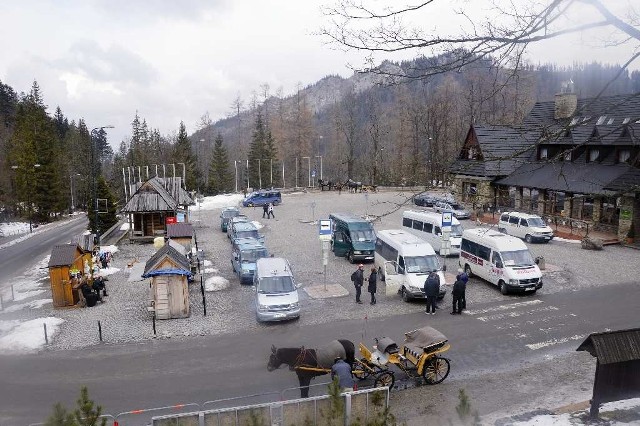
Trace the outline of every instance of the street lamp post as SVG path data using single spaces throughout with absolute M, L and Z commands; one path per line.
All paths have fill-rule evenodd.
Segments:
M 310 161 L 310 157 L 306 156 L 301 158 L 304 159 L 306 158 L 308 161 L 308 187 L 311 187 L 311 176 Z
M 320 179 L 323 180 L 323 164 L 322 155 L 318 155 L 315 157 L 320 159 Z
M 32 233 L 33 226 L 32 225 L 32 213 L 31 192 L 31 185 L 27 185 L 27 204 L 28 208 L 29 228 L 29 232 Z M 20 166 L 14 165 L 10 167 L 14 170 L 16 170 L 20 168 Z M 41 165 L 37 163 L 32 166 L 35 169 L 39 168 Z
M 235 179 L 235 191 L 237 194 L 238 190 L 238 175 L 237 160 L 234 160 Z
M 114 127 L 110 125 L 97 127 L 92 129 L 90 133 L 91 151 L 91 161 L 92 183 L 92 189 L 94 213 L 94 222 L 92 231 L 95 236 L 95 245 L 98 246 L 100 245 L 100 239 L 98 223 L 99 219 L 98 210 L 97 187 L 97 182 L 96 175 L 98 171 L 96 168 L 97 153 L 95 153 L 95 141 L 94 143 L 95 136 L 94 134 L 98 133 L 105 129 Z
M 70 183 L 71 207 L 71 213 L 73 213 L 75 209 L 74 196 L 74 179 L 76 176 L 80 176 L 80 173 L 70 174 Z

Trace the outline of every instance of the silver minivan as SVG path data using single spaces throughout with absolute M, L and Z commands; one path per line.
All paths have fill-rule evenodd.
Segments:
M 293 275 L 289 262 L 283 258 L 268 257 L 266 258 L 259 258 L 256 263 L 256 270 L 254 274 L 255 298 L 256 317 L 258 321 L 279 321 L 297 318 L 300 316 L 300 308 L 298 292 L 299 285 L 296 284 Z

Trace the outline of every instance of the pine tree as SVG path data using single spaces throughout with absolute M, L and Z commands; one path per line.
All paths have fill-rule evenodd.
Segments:
M 110 189 L 104 177 L 98 175 L 96 183 L 96 191 L 98 202 L 97 228 L 100 235 L 105 232 L 118 221 L 116 214 L 118 207 L 116 198 Z M 92 202 L 90 204 L 88 208 L 89 224 L 89 229 L 96 229 L 95 222 L 96 218 L 95 209 L 95 202 L 93 197 L 91 197 Z M 106 200 L 106 207 L 104 200 Z
M 213 156 L 209 170 L 208 193 L 215 195 L 226 192 L 230 192 L 232 189 L 232 177 L 229 171 L 229 163 L 227 150 L 223 143 L 223 139 L 221 135 L 216 136 L 213 154 Z
M 54 406 L 54 411 L 45 423 L 45 426 L 75 426 L 75 423 L 73 415 L 67 411 L 67 409 L 60 403 L 56 403 Z
M 188 136 L 184 122 L 180 122 L 179 130 L 174 150 L 174 156 L 173 156 L 176 166 L 180 163 L 184 163 L 186 170 L 186 180 L 185 184 L 188 191 L 197 190 L 201 190 L 198 186 L 200 181 L 200 174 L 196 166 L 196 160 L 191 147 L 191 142 Z
M 74 411 L 75 423 L 79 426 L 94 426 L 98 425 L 102 426 L 106 426 L 106 418 L 100 418 L 102 411 L 102 406 L 98 405 L 94 408 L 95 402 L 88 397 L 88 390 L 86 386 L 81 387 L 81 394 L 77 402 L 78 408 Z
M 248 156 L 249 168 L 248 172 L 249 184 L 256 188 L 261 188 L 262 180 L 262 171 L 261 162 L 265 155 L 266 146 L 266 131 L 261 113 L 258 113 L 256 119 L 254 132 L 253 133 Z

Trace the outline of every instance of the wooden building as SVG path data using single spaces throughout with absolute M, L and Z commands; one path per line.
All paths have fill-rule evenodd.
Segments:
M 569 88 L 562 93 L 557 94 L 554 101 L 537 102 L 519 126 L 472 126 L 457 159 L 449 169 L 454 181 L 456 194 L 464 201 L 480 206 L 490 206 L 492 210 L 516 210 L 538 214 L 551 222 L 591 229 L 616 235 L 619 240 L 625 240 L 632 227 L 637 235 L 640 230 L 640 96 L 612 96 L 580 100 Z
M 146 262 L 143 278 L 152 278 L 150 283 L 152 302 L 152 309 L 155 313 L 157 319 L 186 318 L 190 313 L 188 280 L 191 276 L 190 266 L 186 257 L 169 244 L 165 244 Z
M 166 235 L 166 225 L 168 220 L 176 222 L 178 217 L 183 217 L 184 221 L 188 221 L 188 206 L 195 204 L 187 192 L 182 186 L 182 179 L 178 177 L 170 178 L 153 177 L 139 185 L 127 202 L 122 211 L 129 215 L 129 240 L 151 242 L 156 237 Z
M 174 224 L 168 224 L 166 237 L 171 240 L 183 245 L 189 254 L 192 250 L 192 248 L 197 248 L 196 237 L 195 231 L 191 223 L 176 223 Z
M 79 293 L 79 287 L 81 280 L 88 278 L 83 276 L 84 272 L 84 261 L 90 261 L 91 257 L 91 253 L 83 250 L 76 244 L 55 245 L 52 249 L 48 266 L 53 303 L 54 307 L 60 307 L 73 306 L 80 300 Z
M 597 417 L 600 404 L 615 401 L 640 397 L 640 328 L 620 330 L 597 333 L 593 333 L 578 347 L 576 351 L 586 351 L 596 358 L 596 368 L 590 412 L 592 417 Z

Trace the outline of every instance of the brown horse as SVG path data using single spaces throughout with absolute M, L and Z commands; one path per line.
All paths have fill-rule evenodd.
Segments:
M 305 347 L 287 348 L 277 348 L 272 345 L 271 352 L 267 366 L 268 371 L 273 371 L 279 368 L 283 364 L 288 365 L 290 370 L 294 370 L 298 377 L 300 387 L 301 397 L 306 399 L 309 395 L 309 387 L 311 379 L 317 376 L 328 374 L 330 372 L 331 364 L 336 356 L 339 356 L 352 366 L 355 362 L 355 347 L 354 343 L 348 340 L 337 339 L 342 348 L 330 357 L 329 365 L 322 360 L 318 361 L 318 351 L 315 349 L 306 349 Z M 320 370 L 314 371 L 306 370 L 300 367 L 316 368 Z

